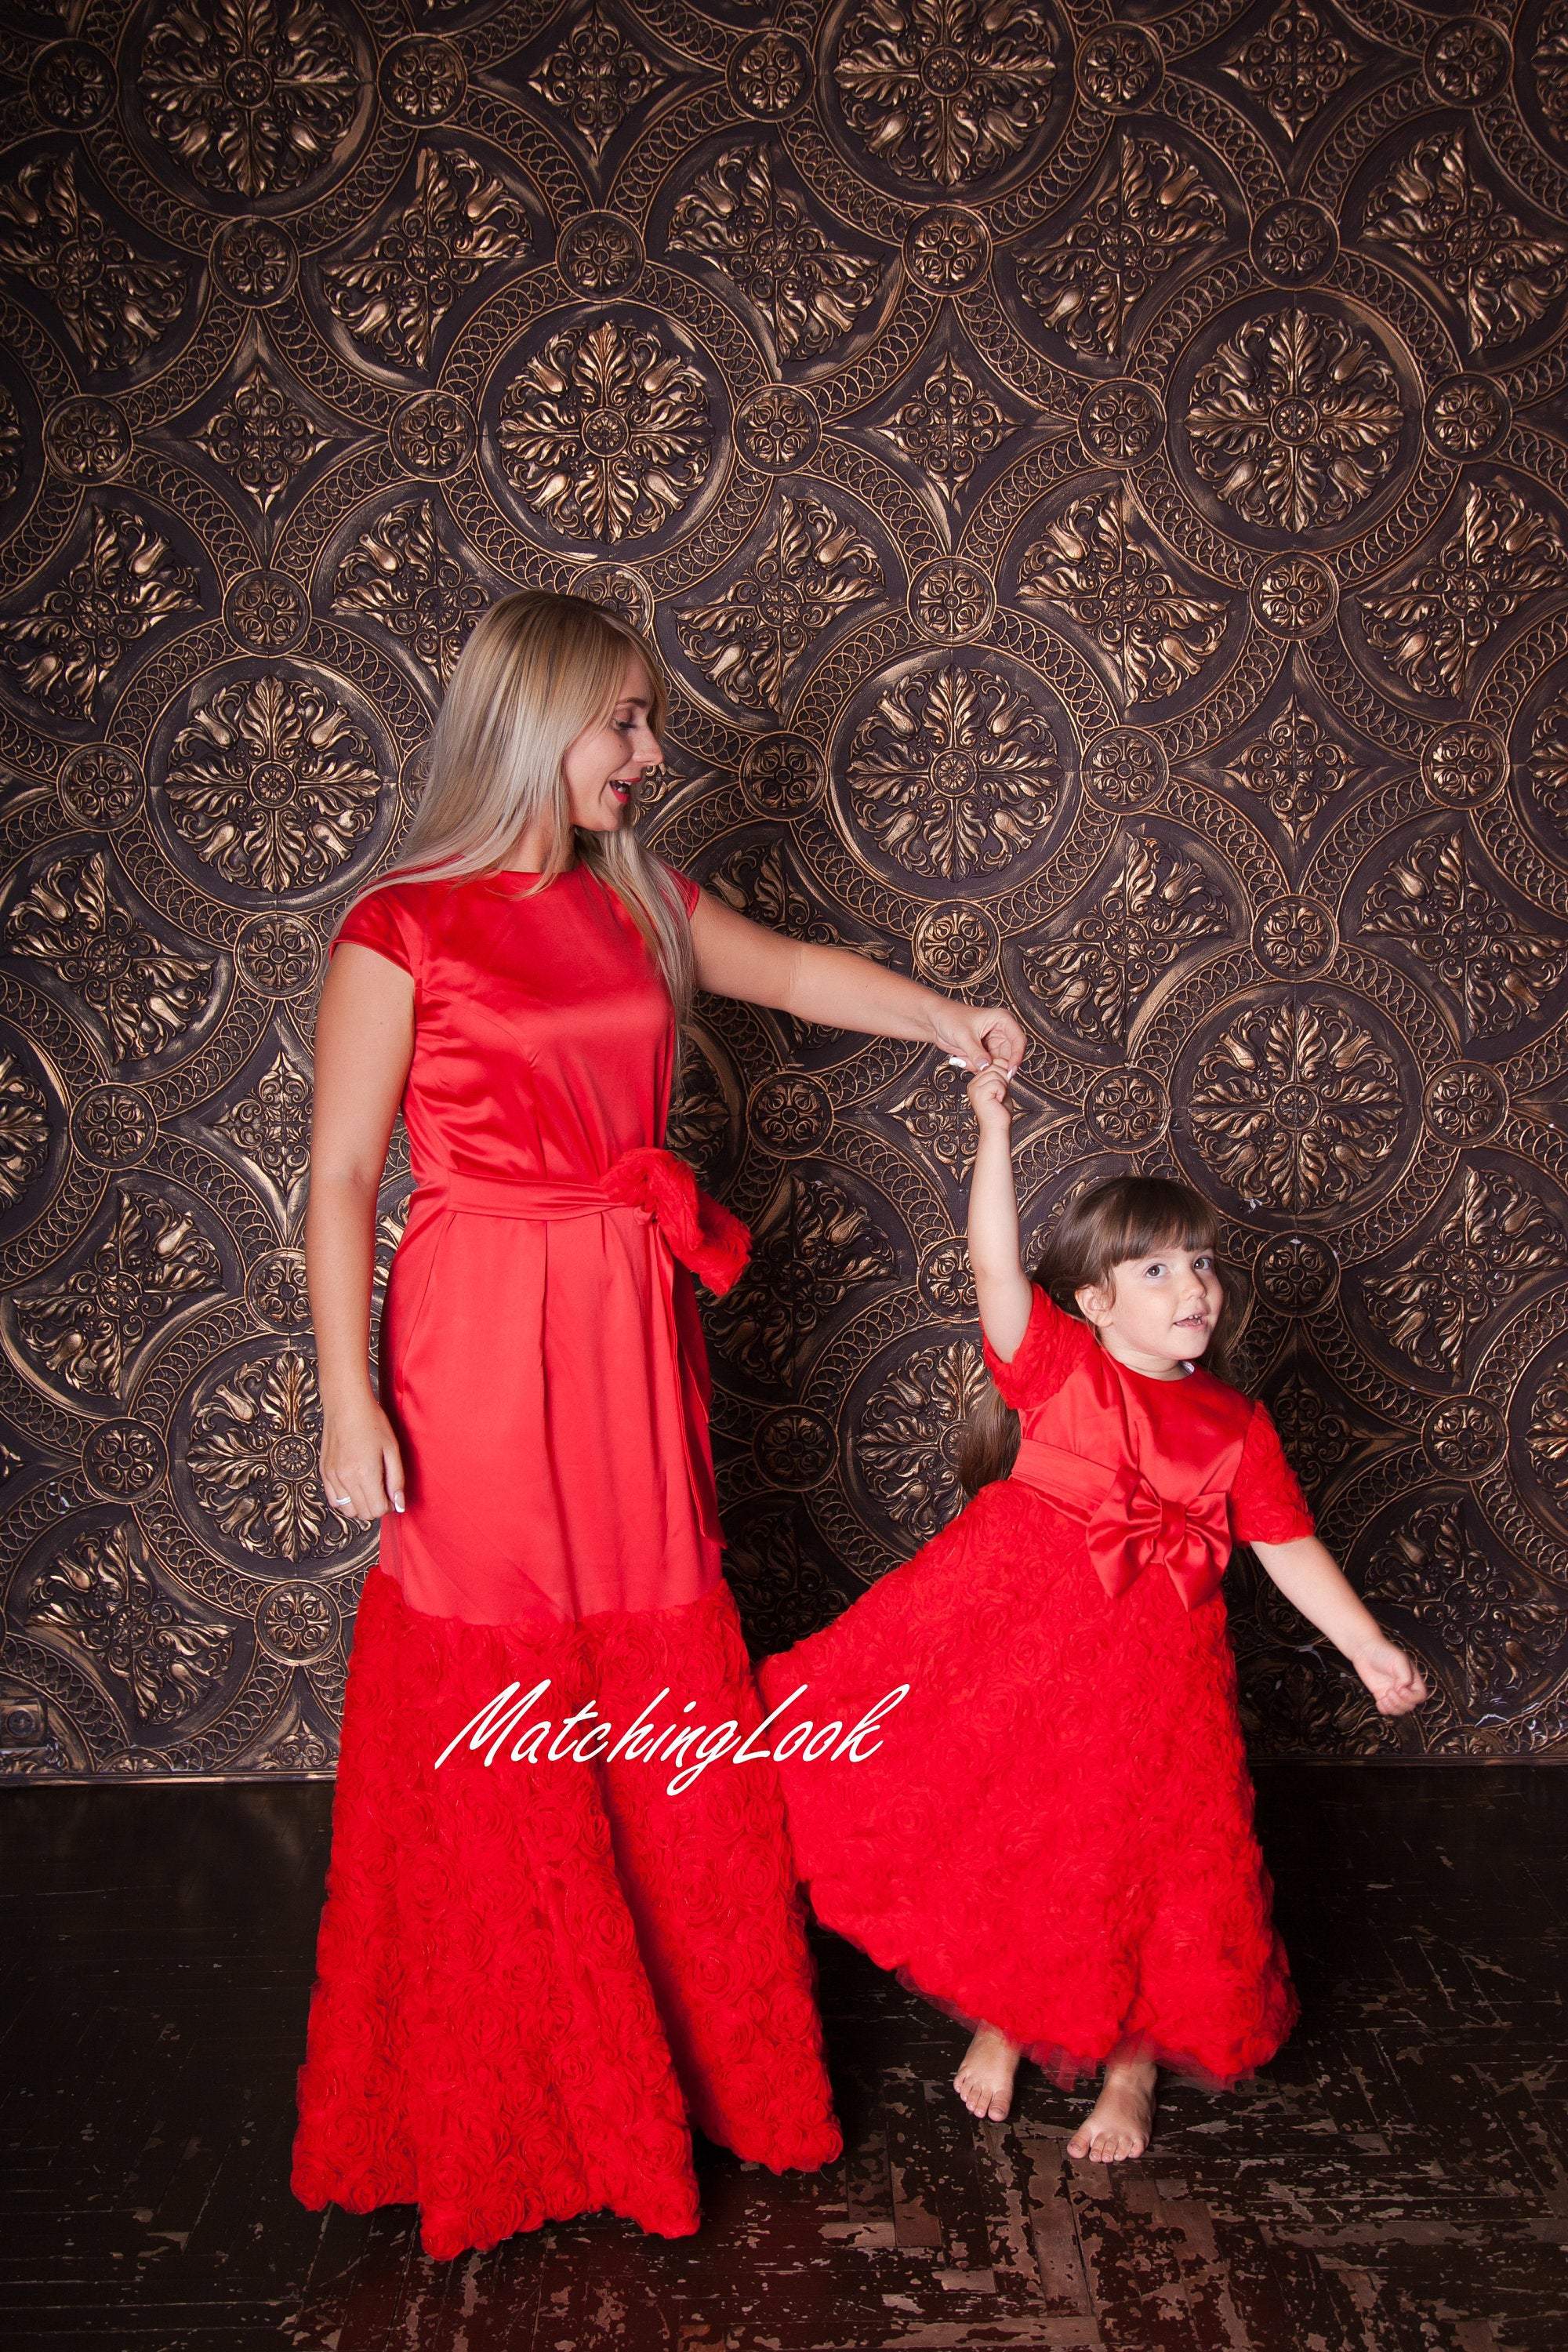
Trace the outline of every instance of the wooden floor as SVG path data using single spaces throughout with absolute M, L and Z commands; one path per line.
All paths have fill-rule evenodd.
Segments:
M 8 1790 L 1 1798 L 6 2223 L 0 2256 L 0 2341 L 9 2352 L 570 2352 L 604 2346 L 688 2352 L 868 2352 L 884 2347 L 1127 2347 L 1127 2352 L 1568 2352 L 1568 2057 L 1563 2000 L 1568 1938 L 1568 1776 L 1557 1769 L 1276 1769 L 1260 1772 L 1260 1823 L 1306 2011 L 1302 2027 L 1264 2077 L 1226 2099 L 1168 2084 L 1156 2142 L 1135 2166 L 1067 2165 L 1062 2150 L 1083 2106 L 1026 2070 L 1007 2124 L 975 2124 L 950 2088 L 965 2036 L 831 1936 L 818 1937 L 822 2001 L 847 2151 L 836 2167 L 780 2179 L 698 2141 L 706 2221 L 697 2237 L 667 2242 L 605 2215 L 516 2237 L 489 2254 L 437 2265 L 418 2255 L 411 2207 L 363 2218 L 303 2212 L 287 2189 L 294 2074 L 300 2054 L 331 1811 L 327 1785 Z

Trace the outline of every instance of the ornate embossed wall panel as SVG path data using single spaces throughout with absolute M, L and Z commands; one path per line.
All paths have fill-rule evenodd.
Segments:
M 1242 1685 L 1260 1754 L 1536 1756 L 1562 1749 L 1568 1688 L 1568 1172 L 1561 1115 L 1568 1054 L 1568 0 L 1471 14 L 1388 0 L 1205 0 L 1123 13 L 1058 0 L 711 1 L 37 0 L 0 30 L 0 759 L 5 771 L 0 948 L 2 1769 L 47 1776 L 329 1770 L 354 1598 L 374 1543 L 327 1506 L 300 1245 L 313 1015 L 327 936 L 405 830 L 422 739 L 475 613 L 514 583 L 581 587 L 650 625 L 678 687 L 667 770 L 642 823 L 657 845 L 758 919 L 1016 1008 L 1030 1030 L 1018 1154 L 1031 1233 L 1084 1181 L 1125 1167 L 1183 1170 L 1222 1205 L 1258 1379 L 1355 1580 L 1430 1670 L 1434 1702 L 1397 1731 L 1245 1561 L 1232 1581 Z M 982 1377 L 961 1245 L 967 1114 L 941 1058 L 703 1000 L 675 1137 L 757 1233 L 755 1273 L 709 1318 L 731 1568 L 755 1641 L 778 1647 L 932 1534 L 955 1507 L 950 1433 Z M 395 1152 L 382 1201 L 378 1287 L 405 1213 L 407 1162 Z

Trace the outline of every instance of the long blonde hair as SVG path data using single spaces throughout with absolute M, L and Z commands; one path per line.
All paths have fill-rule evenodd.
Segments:
M 665 724 L 669 691 L 658 656 L 640 633 L 619 615 L 576 595 L 527 590 L 500 598 L 483 614 L 465 645 L 429 740 L 424 789 L 396 863 L 377 877 L 372 889 L 410 878 L 453 879 L 498 870 L 522 831 L 541 814 L 550 820 L 551 844 L 543 868 L 525 897 L 542 889 L 578 859 L 619 898 L 639 930 L 683 1019 L 694 988 L 692 950 L 684 900 L 667 866 L 641 846 L 630 828 L 606 834 L 573 826 L 562 761 L 568 747 L 586 728 L 608 722 L 620 698 L 628 653 L 641 656 L 652 685 L 648 723 L 657 734 Z

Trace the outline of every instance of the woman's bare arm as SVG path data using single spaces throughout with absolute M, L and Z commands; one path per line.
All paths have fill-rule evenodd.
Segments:
M 699 985 L 712 992 L 787 1012 L 798 1020 L 873 1034 L 924 1041 L 963 1056 L 972 1069 L 995 1059 L 1012 1069 L 1023 1057 L 1026 1040 L 1019 1024 L 1001 1007 L 975 1008 L 944 996 L 850 950 L 794 940 L 769 927 L 753 923 L 704 889 L 690 922 Z
M 370 1306 L 374 1264 L 375 1200 L 413 1051 L 414 980 L 399 964 L 363 944 L 345 940 L 333 953 L 318 1006 L 309 1189 L 304 1232 L 306 1271 L 323 1410 L 321 1473 L 330 1501 L 346 1496 L 351 1515 L 369 1519 L 400 1505 L 404 1475 L 395 1439 L 375 1399 L 369 1374 Z

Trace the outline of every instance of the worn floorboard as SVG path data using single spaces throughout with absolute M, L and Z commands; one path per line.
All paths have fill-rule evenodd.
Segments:
M 705 2223 L 696 2238 L 667 2242 L 605 2216 L 523 2234 L 487 2254 L 436 2264 L 419 2255 L 412 2208 L 306 2214 L 287 2188 L 293 2106 L 330 1828 L 329 1787 L 22 1789 L 0 1797 L 0 2119 L 7 2204 L 0 2254 L 0 2343 L 17 2352 L 939 2352 L 950 2347 L 1069 2352 L 1568 2352 L 1568 1776 L 1552 1769 L 1262 1769 L 1258 1818 L 1306 2013 L 1274 2065 L 1228 2098 L 1167 2082 L 1154 2145 L 1137 2165 L 1068 2164 L 1063 2151 L 1084 2105 L 1026 2068 L 1006 2124 L 976 2124 L 950 2087 L 966 2036 L 834 1937 L 817 1936 L 821 1996 L 846 2149 L 836 2166 L 781 2179 L 698 2141 Z

